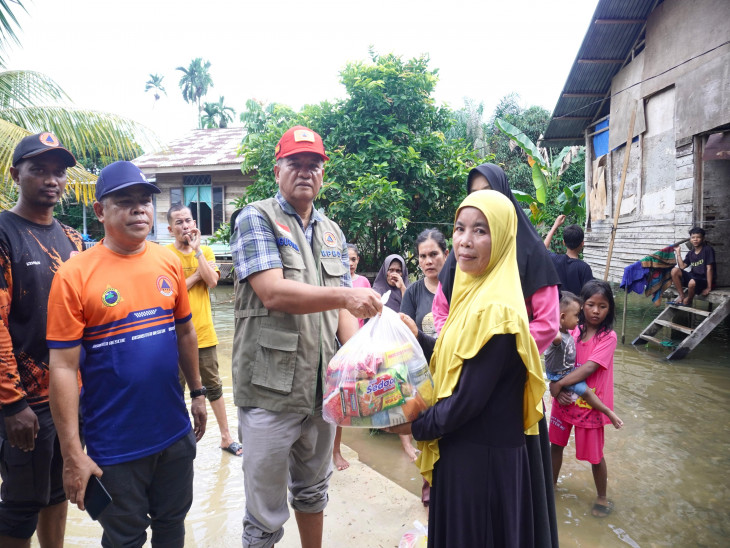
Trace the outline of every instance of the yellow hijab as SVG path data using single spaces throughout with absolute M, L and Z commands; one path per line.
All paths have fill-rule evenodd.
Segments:
M 471 193 L 460 205 L 455 217 L 465 207 L 476 207 L 487 217 L 491 236 L 491 257 L 485 272 L 477 276 L 466 274 L 457 266 L 449 316 L 436 343 L 430 366 L 435 385 L 431 405 L 451 395 L 458 382 L 464 361 L 475 357 L 494 335 L 515 334 L 518 352 L 527 370 L 523 402 L 523 420 L 526 433 L 536 433 L 537 423 L 542 417 L 542 398 L 545 388 L 541 362 L 536 344 L 529 331 L 529 324 L 519 277 L 516 248 L 517 217 L 513 204 L 502 194 L 491 189 Z M 418 442 L 421 453 L 417 462 L 422 474 L 431 484 L 434 465 L 439 458 L 438 440 Z

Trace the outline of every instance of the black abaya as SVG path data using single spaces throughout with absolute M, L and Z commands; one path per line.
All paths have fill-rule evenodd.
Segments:
M 413 437 L 418 440 L 439 439 L 440 458 L 435 465 L 429 510 L 428 548 L 467 547 L 471 548 L 494 547 L 532 547 L 534 543 L 530 465 L 523 430 L 523 401 L 526 369 L 516 349 L 515 335 L 496 335 L 490 339 L 483 349 L 472 359 L 464 361 L 460 379 L 454 392 L 425 411 L 412 424 Z

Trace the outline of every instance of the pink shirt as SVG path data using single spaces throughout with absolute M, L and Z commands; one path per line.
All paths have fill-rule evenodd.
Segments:
M 546 286 L 539 289 L 529 298 L 525 300 L 528 316 L 530 320 L 529 326 L 530 332 L 536 342 L 540 355 L 549 347 L 559 329 L 560 312 L 558 286 Z M 433 302 L 432 308 L 435 330 L 439 334 L 449 314 L 449 305 L 439 283 Z
M 443 292 L 441 283 L 439 281 L 432 305 L 432 312 L 435 332 L 439 335 L 445 323 L 449 312 L 449 304 Z
M 529 323 L 529 330 L 535 341 L 541 355 L 547 349 L 555 337 L 559 329 L 560 321 L 560 317 L 559 294 L 557 286 L 545 286 L 540 288 L 529 298 L 525 299 Z
M 364 276 L 355 274 L 352 280 L 352 287 L 371 288 L 371 285 L 368 279 Z M 365 320 L 358 318 L 359 327 L 362 328 L 364 325 Z
M 617 336 L 614 331 L 593 337 L 587 341 L 579 341 L 580 333 L 578 327 L 570 333 L 575 338 L 576 348 L 576 369 L 589 361 L 594 362 L 599 365 L 598 369 L 586 379 L 587 386 L 593 390 L 599 398 L 608 408 L 613 409 L 613 366 L 614 354 L 617 344 Z M 602 413 L 591 408 L 581 397 L 577 401 L 568 406 L 561 406 L 554 398 L 552 408 L 552 416 L 562 421 L 584 428 L 598 428 L 610 423 L 610 419 Z

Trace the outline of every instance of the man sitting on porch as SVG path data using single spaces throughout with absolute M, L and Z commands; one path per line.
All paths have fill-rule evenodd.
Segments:
M 713 248 L 705 243 L 705 230 L 699 227 L 694 227 L 689 231 L 691 244 L 694 248 L 688 252 L 683 261 L 680 246 L 675 246 L 675 254 L 677 261 L 677 266 L 672 269 L 672 279 L 679 296 L 673 304 L 690 306 L 696 293 L 700 292 L 703 297 L 710 293 L 715 277 L 715 256 Z M 684 293 L 683 286 L 687 286 L 687 294 Z M 689 273 L 684 269 L 691 267 Z

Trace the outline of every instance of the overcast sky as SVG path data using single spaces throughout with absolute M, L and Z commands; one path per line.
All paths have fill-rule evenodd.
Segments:
M 408 58 L 425 53 L 431 56 L 431 68 L 440 69 L 435 98 L 455 109 L 463 106 L 465 97 L 484 103 L 487 115 L 504 95 L 517 91 L 524 106 L 540 105 L 552 112 L 592 17 L 598 0 L 364 0 L 280 0 L 234 1 L 152 0 L 112 2 L 104 0 L 23 0 L 30 15 L 21 14 L 20 47 L 13 45 L 7 55 L 8 68 L 42 71 L 56 80 L 79 107 L 108 111 L 130 117 L 151 127 L 166 141 L 180 136 L 196 126 L 196 110 L 183 101 L 178 84 L 181 74 L 175 67 L 188 65 L 195 56 L 210 61 L 214 86 L 205 99 L 214 103 L 223 94 L 226 103 L 240 113 L 248 98 L 284 103 L 298 109 L 305 104 L 340 98 L 345 94 L 338 75 L 348 61 L 366 61 L 371 44 L 380 55 L 392 52 Z M 150 73 L 162 74 L 167 93 L 153 108 L 153 94 L 143 92 Z

